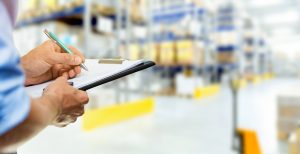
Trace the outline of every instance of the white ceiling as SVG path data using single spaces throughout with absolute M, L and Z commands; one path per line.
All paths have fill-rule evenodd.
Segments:
M 235 0 L 242 3 L 243 7 L 246 11 L 254 20 L 258 21 L 263 30 L 268 34 L 268 38 L 271 44 L 275 50 L 296 50 L 300 52 L 300 0 Z

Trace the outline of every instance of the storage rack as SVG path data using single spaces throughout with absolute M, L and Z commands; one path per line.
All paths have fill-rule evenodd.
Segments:
M 203 79 L 205 86 L 221 81 L 221 75 L 224 70 L 238 70 L 241 77 L 245 74 L 246 64 L 246 59 L 251 56 L 244 53 L 242 46 L 247 42 L 242 35 L 245 29 L 237 25 L 234 21 L 238 18 L 236 10 L 232 4 L 221 6 L 216 14 L 203 6 L 198 6 L 194 3 L 187 3 L 180 5 L 183 1 L 165 0 L 147 1 L 147 16 L 141 20 L 133 20 L 131 16 L 131 4 L 132 0 L 126 0 L 123 8 L 119 2 L 114 3 L 115 12 L 111 13 L 102 13 L 96 10 L 94 6 L 94 0 L 85 0 L 82 4 L 66 9 L 25 19 L 20 21 L 17 26 L 18 29 L 34 24 L 40 24 L 49 21 L 61 21 L 71 25 L 79 25 L 83 27 L 84 43 L 84 51 L 89 51 L 84 53 L 87 58 L 96 58 L 98 53 L 91 52 L 90 48 L 91 36 L 95 31 L 95 27 L 98 21 L 98 16 L 102 16 L 110 19 L 114 21 L 115 29 L 113 36 L 116 42 L 113 50 L 104 54 L 108 57 L 117 57 L 120 55 L 121 47 L 124 46 L 124 57 L 129 59 L 132 52 L 130 48 L 131 44 L 136 44 L 139 48 L 138 54 L 143 56 L 138 58 L 151 58 L 151 45 L 165 41 L 177 42 L 183 40 L 189 40 L 193 42 L 195 57 L 190 63 L 179 63 L 165 64 L 159 63 L 158 67 L 144 71 L 143 74 L 136 75 L 145 78 L 152 79 L 157 83 L 163 81 L 160 79 L 164 76 L 165 82 L 160 84 L 172 86 L 175 74 L 188 70 L 192 72 L 192 76 Z M 196 22 L 201 25 L 193 34 L 183 36 L 175 34 L 166 26 L 166 30 L 157 31 L 157 25 L 174 25 L 188 16 L 190 24 Z M 251 64 L 255 73 L 261 72 L 265 72 L 270 62 L 261 59 L 268 59 L 269 53 L 263 53 L 253 52 L 254 58 Z M 154 90 L 151 90 L 150 86 L 142 86 L 137 89 L 133 89 L 128 86 L 129 79 L 124 78 L 114 89 L 118 89 L 118 96 L 121 96 L 123 90 L 132 93 L 138 92 L 146 94 L 158 92 Z M 218 43 L 211 36 L 224 32 L 231 32 L 236 33 L 238 42 L 223 44 Z M 218 62 L 216 56 L 224 52 L 233 54 L 237 61 L 228 63 L 222 63 Z M 133 33 L 133 27 L 137 25 L 144 26 L 147 30 L 147 35 L 143 38 L 137 38 Z M 200 64 L 198 60 L 201 56 L 201 51 L 195 49 L 195 42 L 203 42 L 204 46 L 204 62 Z M 253 38 L 258 47 L 260 38 Z M 263 68 L 258 68 L 259 62 L 265 63 Z M 121 98 L 118 97 L 116 102 L 121 102 Z M 128 94 L 124 94 L 128 101 Z M 143 46 L 147 47 L 141 51 Z M 262 49 L 258 48 L 255 51 Z M 263 50 L 270 50 L 266 48 Z M 126 37 L 123 37 L 124 33 Z
M 161 25 L 165 27 L 170 27 L 176 24 L 188 16 L 193 19 L 189 20 L 190 24 L 194 24 L 191 22 L 195 22 L 201 25 L 198 29 L 193 29 L 194 34 L 186 35 L 176 35 L 174 32 L 167 28 L 162 31 L 151 32 L 153 39 L 151 40 L 155 43 L 166 42 L 177 42 L 183 40 L 189 40 L 193 42 L 194 58 L 190 63 L 185 64 L 181 64 L 177 62 L 171 63 L 161 63 L 157 70 L 161 73 L 161 76 L 167 75 L 170 80 L 165 81 L 171 86 L 174 84 L 174 75 L 185 70 L 192 70 L 193 76 L 197 77 L 201 77 L 204 81 L 204 85 L 210 85 L 212 80 L 212 74 L 216 74 L 216 68 L 217 64 L 215 60 L 211 57 L 214 51 L 213 46 L 213 41 L 208 37 L 213 33 L 214 21 L 211 17 L 213 16 L 209 10 L 206 10 L 203 6 L 199 7 L 193 3 L 189 3 L 184 5 L 176 5 L 176 3 L 171 1 L 165 1 L 165 6 L 161 5 L 157 8 L 153 9 L 153 16 L 152 25 L 158 26 Z M 204 45 L 204 49 L 203 53 L 199 53 L 202 51 L 197 50 L 195 46 L 197 42 L 202 42 Z M 202 55 L 204 60 L 203 63 L 198 63 Z M 197 85 L 197 83 L 194 84 Z
M 217 23 L 216 32 L 220 35 L 218 39 L 219 39 L 217 45 L 217 50 L 216 48 L 218 59 L 218 73 L 219 81 L 223 75 L 228 73 L 232 73 L 237 75 L 238 76 L 242 74 L 242 68 L 244 61 L 244 60 L 241 55 L 241 51 L 240 46 L 242 42 L 238 40 L 240 40 L 241 35 L 240 35 L 242 30 L 240 26 L 236 23 L 239 17 L 237 13 L 238 10 L 235 7 L 232 3 L 225 3 L 227 4 L 220 5 L 217 12 L 217 18 L 216 16 Z M 229 39 L 230 36 L 231 40 L 227 42 L 226 40 L 224 43 L 223 39 Z M 225 33 L 227 38 L 225 38 L 223 33 Z
M 126 19 L 130 19 L 129 14 L 124 15 L 123 12 L 126 11 L 121 9 L 120 3 L 115 3 L 116 6 L 112 6 L 117 10 L 113 13 L 103 13 L 98 11 L 95 7 L 95 2 L 92 0 L 85 0 L 80 5 L 69 8 L 62 9 L 59 11 L 55 11 L 50 13 L 39 15 L 34 15 L 28 18 L 21 19 L 16 25 L 16 29 L 20 29 L 25 28 L 32 25 L 38 25 L 42 24 L 46 22 L 57 21 L 63 22 L 71 26 L 74 25 L 78 26 L 82 26 L 84 35 L 84 43 L 83 54 L 88 58 L 98 58 L 97 53 L 91 52 L 90 47 L 90 42 L 98 40 L 92 40 L 91 37 L 92 33 L 95 33 L 96 25 L 98 21 L 99 23 L 97 16 L 103 16 L 113 20 L 116 28 L 116 30 L 113 35 L 116 41 L 115 49 L 105 54 L 108 57 L 119 57 L 119 47 L 121 43 L 121 34 L 122 24 Z M 121 82 L 127 80 L 123 79 L 120 82 L 106 85 L 104 89 L 111 88 L 116 90 L 116 98 L 115 102 L 128 101 L 127 95 L 129 95 L 124 91 L 127 91 L 127 87 L 124 88 L 120 87 Z M 38 40 L 36 45 L 42 42 L 42 40 Z M 122 100 L 123 93 L 125 96 L 125 100 Z M 131 8 L 127 8 L 128 11 Z M 130 7 L 128 4 L 127 7 Z M 129 31 L 128 29 L 125 30 Z M 39 34 L 36 35 L 39 36 Z

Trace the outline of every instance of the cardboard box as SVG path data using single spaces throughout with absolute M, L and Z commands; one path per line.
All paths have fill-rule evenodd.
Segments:
M 300 128 L 298 128 L 292 133 L 291 134 L 288 141 L 288 153 L 291 154 L 300 154 Z
M 204 46 L 203 42 L 199 41 L 187 40 L 184 40 L 176 42 L 176 55 L 177 63 L 180 64 L 184 65 L 189 64 L 193 64 L 198 63 L 196 64 L 200 65 L 204 63 Z
M 94 10 L 98 13 L 100 13 L 106 15 L 111 15 L 116 13 L 116 2 L 120 2 L 119 1 L 109 0 L 97 0 L 95 1 Z
M 286 94 L 282 94 L 279 96 L 277 102 L 278 100 L 278 132 L 280 139 L 282 136 L 286 136 L 288 134 L 295 133 L 295 129 L 297 132 L 298 137 L 300 140 L 300 129 L 298 128 L 299 124 L 300 114 L 300 95 L 296 93 L 297 89 L 293 89 L 295 90 L 287 91 Z
M 177 63 L 182 64 L 192 64 L 194 61 L 194 57 L 195 53 L 194 44 L 192 40 L 184 40 L 176 42 L 177 58 L 176 56 L 177 62 Z
M 159 62 L 159 58 L 160 48 L 159 44 L 153 43 L 154 44 L 150 44 L 149 55 L 150 56 L 149 59 L 156 62 Z
M 160 52 L 160 61 L 159 59 L 160 64 L 165 65 L 172 65 L 176 63 L 176 54 L 174 42 L 168 41 L 166 42 L 164 42 L 160 44 L 161 49 Z
M 146 19 L 147 11 L 147 0 L 132 0 L 130 6 L 131 4 L 131 10 L 130 14 L 131 18 L 134 22 L 140 22 L 145 20 Z
M 141 46 L 140 48 L 139 44 L 130 44 L 129 47 L 129 56 L 130 60 L 137 60 L 141 58 L 141 52 L 142 54 L 141 50 Z
M 235 52 L 219 52 L 217 55 L 217 59 L 219 63 L 234 63 L 236 60 L 234 53 Z

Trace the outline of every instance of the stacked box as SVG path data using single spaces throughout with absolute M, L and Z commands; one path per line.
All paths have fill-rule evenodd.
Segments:
M 290 136 L 288 142 L 288 153 L 291 154 L 299 154 L 300 152 L 300 128 L 297 128 Z
M 58 5 L 57 0 L 46 0 L 42 1 L 39 2 L 41 2 L 40 6 L 41 8 L 45 8 L 49 11 L 51 12 L 56 10 L 58 7 Z
M 279 96 L 278 101 L 278 136 L 287 136 L 293 132 L 297 127 L 299 125 L 300 113 L 300 95 L 297 94 L 293 95 L 289 94 L 286 96 Z
M 184 40 L 176 42 L 177 57 L 176 58 L 178 63 L 181 64 L 192 64 L 194 60 L 193 58 L 194 56 L 194 44 L 192 40 Z
M 95 4 L 94 7 L 96 11 L 97 12 L 98 12 L 105 15 L 111 15 L 115 13 L 116 11 L 116 2 L 121 3 L 122 1 L 106 0 L 96 0 L 95 2 L 96 6 Z
M 217 55 L 217 59 L 219 63 L 223 64 L 226 63 L 224 64 L 229 63 L 234 63 L 236 60 L 234 53 L 235 52 L 219 52 Z
M 176 53 L 174 43 L 170 41 L 167 41 L 160 44 L 160 56 L 159 63 L 163 65 L 171 65 L 175 64 L 176 60 Z
M 131 10 L 130 15 L 132 20 L 136 22 L 144 21 L 146 19 L 147 11 L 147 0 L 132 0 L 130 6 L 131 4 Z
M 140 57 L 141 52 L 141 48 L 140 48 L 139 44 L 130 44 L 129 47 L 129 52 L 130 60 L 136 60 L 140 59 L 141 55 Z
M 149 59 L 153 61 L 158 62 L 159 61 L 159 57 L 160 49 L 159 44 L 150 44 L 150 46 L 149 53 L 150 51 L 149 56 L 150 56 Z

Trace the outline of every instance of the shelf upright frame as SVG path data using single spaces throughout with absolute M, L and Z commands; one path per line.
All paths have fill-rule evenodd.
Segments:
M 85 37 L 84 46 L 84 55 L 88 58 L 92 58 L 90 57 L 94 54 L 90 53 L 89 45 L 91 33 L 91 28 L 92 30 L 91 25 L 92 27 L 91 22 L 92 17 L 91 8 L 92 0 L 84 0 L 84 13 L 83 17 L 84 21 L 83 23 L 84 29 L 83 27 L 84 31 L 84 39 Z

